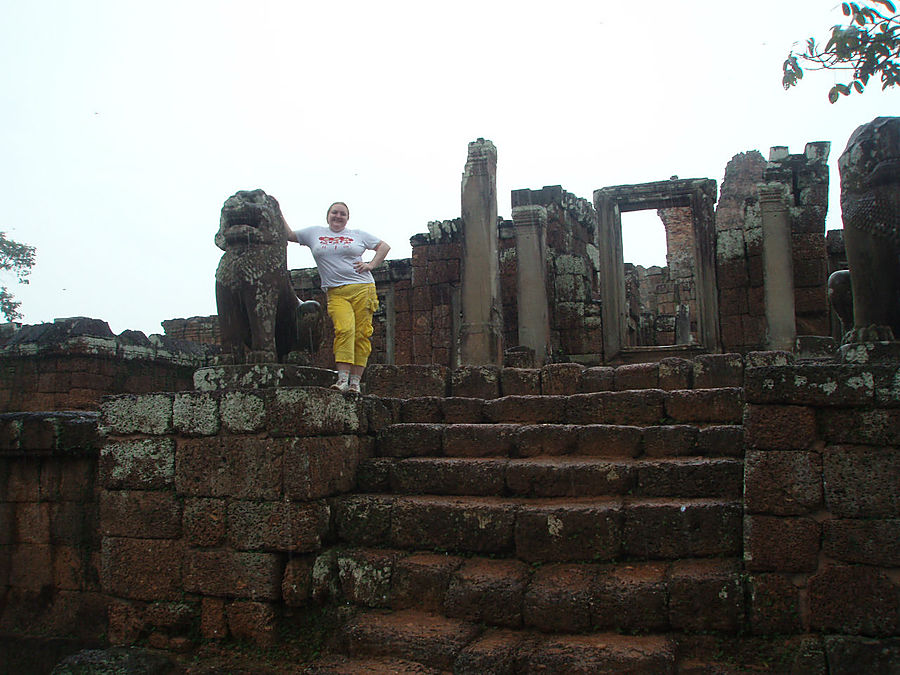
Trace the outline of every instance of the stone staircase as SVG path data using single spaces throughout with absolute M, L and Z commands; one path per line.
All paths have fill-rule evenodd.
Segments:
M 491 400 L 429 397 L 395 400 L 394 421 L 379 430 L 372 453 L 359 467 L 357 492 L 334 499 L 331 516 L 338 541 L 314 561 L 313 597 L 344 600 L 354 608 L 328 656 L 309 666 L 307 673 L 743 673 L 735 664 L 746 612 L 741 560 L 743 455 L 742 392 L 739 388 L 671 390 L 649 389 L 552 396 L 507 396 Z

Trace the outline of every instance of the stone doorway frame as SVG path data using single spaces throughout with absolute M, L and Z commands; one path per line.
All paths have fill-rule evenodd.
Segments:
M 627 212 L 686 206 L 691 207 L 697 302 L 697 332 L 699 344 L 696 351 L 721 352 L 716 275 L 716 250 L 715 205 L 717 198 L 717 182 L 711 179 L 673 179 L 667 181 L 607 187 L 593 191 L 593 199 L 598 221 L 596 244 L 600 255 L 600 278 L 604 363 L 620 362 L 653 361 L 664 354 L 667 346 L 626 348 L 625 285 L 621 214 Z

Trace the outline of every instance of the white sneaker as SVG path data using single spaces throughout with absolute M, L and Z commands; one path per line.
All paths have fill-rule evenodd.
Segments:
M 330 389 L 338 391 L 345 394 L 348 390 L 350 385 L 345 381 L 339 381 L 330 386 Z
M 359 382 L 349 383 L 347 390 L 345 390 L 351 393 L 361 393 L 360 386 Z

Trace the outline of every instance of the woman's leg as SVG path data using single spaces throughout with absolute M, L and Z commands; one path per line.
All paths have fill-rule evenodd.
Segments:
M 374 285 L 368 284 L 359 288 L 350 301 L 353 308 L 355 324 L 354 359 L 350 369 L 349 390 L 358 392 L 360 388 L 359 383 L 363 373 L 372 349 L 370 339 L 373 332 L 372 319 L 374 313 L 378 306 L 377 295 Z
M 347 391 L 350 372 L 354 359 L 356 324 L 353 308 L 349 300 L 341 291 L 341 287 L 329 289 L 327 293 L 327 311 L 332 320 L 334 328 L 334 337 L 333 348 L 338 375 L 338 379 L 334 387 L 342 391 Z

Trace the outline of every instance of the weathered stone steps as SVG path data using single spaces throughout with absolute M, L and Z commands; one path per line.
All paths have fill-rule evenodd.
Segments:
M 742 497 L 743 462 L 737 459 L 723 458 L 605 459 L 586 456 L 552 456 L 521 459 L 437 457 L 373 458 L 362 461 L 358 471 L 358 490 L 365 493 L 390 492 L 397 494 L 417 494 L 532 497 L 583 497 L 625 495 L 640 497 L 720 497 L 738 500 Z
M 744 438 L 742 425 L 717 423 L 701 427 L 689 424 L 673 424 L 641 426 L 610 424 L 556 424 L 544 423 L 524 424 L 502 423 L 463 424 L 423 423 L 400 423 L 387 426 L 377 435 L 374 454 L 381 457 L 508 457 L 512 458 L 569 455 L 610 458 L 664 457 L 744 457 Z
M 613 497 L 535 499 L 498 497 L 373 494 L 340 496 L 332 501 L 334 528 L 340 541 L 354 546 L 371 546 L 413 550 L 428 549 L 509 556 L 530 562 L 637 559 L 641 560 L 733 556 L 741 550 L 742 504 L 735 500 L 709 498 L 700 499 Z
M 499 630 L 483 630 L 475 624 L 412 610 L 389 613 L 376 610 L 359 614 L 344 627 L 342 638 L 347 653 L 355 657 L 392 655 L 456 674 L 517 673 L 528 675 L 539 673 L 625 673 L 659 675 L 675 672 L 676 646 L 668 636 L 624 636 L 611 633 L 595 633 L 584 635 L 547 635 Z
M 743 390 L 735 387 L 713 389 L 686 389 L 682 390 L 642 389 L 565 395 L 513 395 L 490 399 L 418 397 L 399 400 L 399 416 L 400 422 L 464 424 L 495 423 L 505 422 L 523 424 L 549 423 L 566 424 L 613 424 L 654 425 L 665 419 L 678 423 L 710 423 L 739 424 L 742 416 Z
M 450 671 L 436 669 L 417 662 L 388 658 L 354 658 L 335 655 L 320 659 L 303 671 L 305 675 L 450 675 Z
M 587 633 L 602 630 L 643 633 L 676 631 L 686 633 L 716 632 L 734 635 L 740 628 L 745 609 L 740 560 L 736 558 L 692 559 L 621 564 L 595 563 L 558 563 L 531 565 L 515 559 L 498 559 L 384 549 L 355 548 L 332 551 L 317 564 L 334 566 L 342 599 L 361 607 L 425 611 L 455 619 L 502 628 L 531 630 L 549 633 Z

